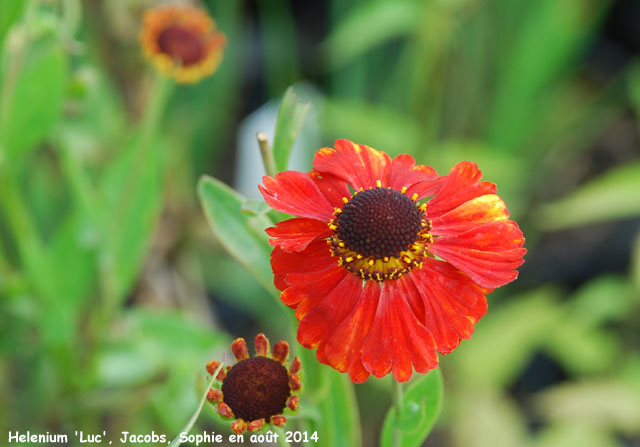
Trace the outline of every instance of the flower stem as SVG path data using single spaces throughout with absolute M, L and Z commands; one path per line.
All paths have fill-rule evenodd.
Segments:
M 268 176 L 274 177 L 276 173 L 275 161 L 272 149 L 269 144 L 268 137 L 265 132 L 260 131 L 256 135 L 266 172 Z
M 162 118 L 165 112 L 169 97 L 175 85 L 172 80 L 158 75 L 154 80 L 149 96 L 149 101 L 146 106 L 144 114 L 141 123 L 141 138 L 139 150 L 141 155 L 145 155 L 146 151 L 151 150 L 148 146 L 152 146 L 160 126 Z
M 212 376 L 207 385 L 202 396 L 199 404 L 196 410 L 185 426 L 178 435 L 172 441 L 169 445 L 169 447 L 179 447 L 182 443 L 180 439 L 182 433 L 188 434 L 190 432 L 202 409 L 206 400 L 208 393 L 214 382 L 218 374 L 222 368 L 224 364 L 222 362 Z
M 397 427 L 403 402 L 403 395 L 404 391 L 402 382 L 394 381 L 394 397 L 395 417 L 395 421 L 393 435 L 393 447 L 401 447 L 401 432 Z

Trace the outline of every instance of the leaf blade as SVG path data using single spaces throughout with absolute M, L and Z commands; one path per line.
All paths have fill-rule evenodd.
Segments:
M 422 444 L 431 431 L 437 420 L 442 407 L 443 397 L 443 384 L 442 375 L 439 369 L 435 369 L 411 383 L 404 396 L 402 405 L 398 415 L 398 408 L 392 407 L 388 412 L 384 422 L 381 437 L 381 446 L 386 447 L 392 447 L 394 438 L 394 430 L 399 431 L 400 441 L 400 446 L 413 447 Z
M 198 184 L 198 195 L 206 217 L 210 227 L 223 247 L 233 257 L 269 291 L 274 293 L 272 269 L 269 262 L 271 251 L 267 236 L 264 230 L 274 224 L 265 214 L 252 215 L 243 211 L 246 201 L 244 197 L 217 179 L 203 175 Z
M 294 93 L 293 87 L 289 87 L 286 91 L 284 95 L 278 112 L 273 147 L 273 152 L 277 171 L 280 172 L 286 170 L 293 146 L 300 131 L 305 118 L 311 106 L 310 102 L 301 101 L 299 97 Z

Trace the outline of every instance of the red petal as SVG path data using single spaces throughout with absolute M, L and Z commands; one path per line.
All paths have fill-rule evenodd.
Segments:
M 428 201 L 427 211 L 430 217 L 433 218 L 440 216 L 466 202 L 477 197 L 487 194 L 492 194 L 496 192 L 495 184 L 488 182 L 478 182 L 482 175 L 476 164 L 471 162 L 461 162 L 454 166 L 449 174 L 443 178 L 443 183 L 441 188 L 433 198 Z
M 516 279 L 518 274 L 515 269 L 524 262 L 523 257 L 526 251 L 522 246 L 524 242 L 523 234 L 516 223 L 512 221 L 502 221 L 475 226 L 464 232 L 435 238 L 429 250 L 465 273 L 473 280 L 483 287 L 496 288 Z
M 462 204 L 456 208 L 436 218 L 432 219 L 433 228 L 431 234 L 440 236 L 455 235 L 468 230 L 476 226 L 489 223 L 508 220 L 509 213 L 503 200 L 498 196 L 494 194 L 487 194 L 470 200 Z
M 300 322 L 298 327 L 297 338 L 302 345 L 310 349 L 317 347 L 320 342 L 327 337 L 332 330 L 345 319 L 357 302 L 362 292 L 362 279 L 353 274 L 345 271 L 345 275 L 338 285 L 328 294 L 323 297 L 306 315 Z
M 363 364 L 360 356 L 358 356 L 353 359 L 349 368 L 349 377 L 353 383 L 363 383 L 369 378 L 370 374 L 366 369 Z
M 281 293 L 281 301 L 288 306 L 296 309 L 296 316 L 298 320 L 304 318 L 311 308 L 312 308 L 333 290 L 347 274 L 351 274 L 341 267 L 336 265 L 330 267 L 326 270 L 309 273 L 291 274 L 287 275 L 286 281 L 290 286 Z
M 360 359 L 362 344 L 370 329 L 378 304 L 380 293 L 380 285 L 373 281 L 367 281 L 363 291 L 355 305 L 347 317 L 343 319 L 319 345 L 316 354 L 318 361 L 331 366 L 341 372 L 349 371 L 352 381 L 360 383 L 366 380 L 370 374 L 364 368 Z
M 435 194 L 439 189 L 443 183 L 445 178 L 438 176 L 437 172 L 431 167 L 424 165 L 415 166 L 415 160 L 410 156 L 406 154 L 402 154 L 393 159 L 389 170 L 388 185 L 393 189 L 401 191 L 403 187 L 407 188 L 406 194 L 410 197 L 416 192 L 419 199 Z
M 398 284 L 401 280 L 385 282 L 383 286 L 378 307 L 371 330 L 364 342 L 362 352 L 362 360 L 364 367 L 376 377 L 382 377 L 392 370 L 394 378 L 398 381 L 403 382 L 409 380 L 413 371 L 412 364 L 418 371 L 425 372 L 437 366 L 436 346 L 433 337 L 427 328 L 421 324 L 416 315 L 412 312 L 405 295 L 406 289 Z
M 323 270 L 332 265 L 337 264 L 337 259 L 331 256 L 330 248 L 326 242 L 322 240 L 315 240 L 308 245 L 306 249 L 301 252 L 293 252 L 289 253 L 284 251 L 278 247 L 274 248 L 271 255 L 271 264 L 274 275 L 274 283 L 277 289 L 284 290 L 287 286 L 285 279 L 287 274 L 299 272 L 307 272 Z
M 432 259 L 426 259 L 423 269 L 415 269 L 407 275 L 415 284 L 425 306 L 425 325 L 434 337 L 439 352 L 444 353 L 450 352 L 457 348 L 461 340 L 470 338 L 474 330 L 474 325 L 486 312 L 487 305 L 485 295 L 491 291 L 482 288 L 469 279 L 466 275 L 445 262 Z
M 329 203 L 313 181 L 307 174 L 294 171 L 287 171 L 279 173 L 273 178 L 267 176 L 263 177 L 264 187 L 258 186 L 266 202 L 273 208 L 279 211 L 302 217 L 308 217 L 328 222 L 332 217 L 334 209 Z
M 265 230 L 268 235 L 278 239 L 270 239 L 269 242 L 273 247 L 278 247 L 287 252 L 295 251 L 299 252 L 305 249 L 312 242 L 317 239 L 323 239 L 331 235 L 332 231 L 328 228 L 327 223 L 315 219 L 303 218 L 294 218 L 279 223 L 274 227 L 270 227 Z
M 351 192 L 349 190 L 346 182 L 333 175 L 326 173 L 320 173 L 316 171 L 310 171 L 309 175 L 318 187 L 327 200 L 333 207 L 342 209 L 344 205 L 342 198 L 351 196 Z
M 355 189 L 374 187 L 379 179 L 385 186 L 387 183 L 387 168 L 391 161 L 387 154 L 364 145 L 358 145 L 348 140 L 336 140 L 335 145 L 335 150 L 330 148 L 323 148 L 316 153 L 314 160 L 314 169 L 322 173 L 326 172 L 334 175 L 349 183 Z

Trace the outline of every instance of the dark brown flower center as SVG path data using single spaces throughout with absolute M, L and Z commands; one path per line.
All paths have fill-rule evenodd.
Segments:
M 347 248 L 365 257 L 372 256 L 377 259 L 385 257 L 399 256 L 401 251 L 408 249 L 411 244 L 417 240 L 421 225 L 422 214 L 414 201 L 401 192 L 391 189 L 378 187 L 360 192 L 351 198 L 337 217 L 338 228 L 337 232 L 338 238 L 344 242 Z
M 257 356 L 240 361 L 229 370 L 223 382 L 222 389 L 224 402 L 230 407 L 237 418 L 241 418 L 248 422 L 263 418 L 268 422 L 272 416 L 281 414 L 286 405 L 287 400 L 290 396 L 289 378 L 286 368 L 277 361 L 261 356 Z
M 158 45 L 161 52 L 167 54 L 173 59 L 180 61 L 183 66 L 188 66 L 196 63 L 201 60 L 203 53 L 203 46 L 197 35 L 186 29 L 175 26 L 169 26 L 160 33 L 158 37 Z

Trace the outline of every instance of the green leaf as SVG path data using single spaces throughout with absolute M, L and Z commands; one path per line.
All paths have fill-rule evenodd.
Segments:
M 559 294 L 554 288 L 542 287 L 523 295 L 510 298 L 509 302 L 493 310 L 478 323 L 471 343 L 463 343 L 450 358 L 457 364 L 457 369 L 462 381 L 479 389 L 506 386 L 516 379 L 535 351 L 547 340 L 549 332 L 561 324 L 564 314 L 556 302 L 559 298 Z
M 611 334 L 596 328 L 589 327 L 589 322 L 580 319 L 569 311 L 560 324 L 550 330 L 545 345 L 546 350 L 551 353 L 558 363 L 562 365 L 563 369 L 575 376 L 590 375 L 607 372 L 621 355 L 622 351 L 619 340 Z M 611 298 L 608 295 L 605 299 Z
M 106 387 L 129 386 L 138 385 L 160 374 L 168 373 L 180 376 L 185 373 L 191 379 L 195 371 L 200 371 L 216 354 L 227 349 L 229 338 L 223 333 L 215 331 L 198 321 L 186 315 L 142 309 L 132 309 L 120 315 L 117 321 L 117 329 L 99 353 L 98 372 L 101 384 Z
M 590 181 L 567 196 L 555 202 L 542 206 L 538 213 L 540 217 L 538 223 L 541 228 L 548 230 L 555 230 L 631 217 L 640 216 L 640 203 L 637 199 L 637 191 L 640 191 L 640 163 L 636 162 L 615 168 Z
M 0 53 L 2 53 L 1 49 L 3 44 L 3 41 L 10 28 L 20 17 L 28 1 L 10 0 L 0 2 Z
M 536 396 L 533 403 L 538 412 L 548 420 L 576 424 L 593 428 L 604 428 L 611 427 L 627 433 L 637 432 L 638 424 L 640 417 L 640 391 L 627 383 L 616 379 L 604 379 L 600 378 L 587 381 L 571 382 L 556 386 Z
M 404 394 L 401 409 L 392 407 L 388 412 L 384 422 L 381 438 L 382 447 L 400 446 L 413 447 L 421 445 L 430 433 L 438 418 L 442 407 L 443 399 L 443 382 L 442 375 L 439 369 L 435 369 L 413 381 Z M 399 444 L 394 443 L 397 436 L 399 437 Z
M 3 146 L 9 159 L 16 159 L 41 142 L 49 132 L 60 115 L 66 78 L 68 69 L 67 58 L 60 43 L 53 38 L 31 45 L 25 61 L 15 76 L 8 71 L 4 70 L 1 88 L 5 89 L 5 83 L 10 83 L 8 96 L 3 99 L 0 127 L 0 146 Z
M 314 352 L 302 347 L 299 355 L 301 359 L 304 373 L 305 399 L 310 400 L 313 405 L 318 408 L 320 415 L 309 423 L 308 432 L 317 431 L 319 439 L 318 444 L 324 447 L 356 447 L 361 445 L 360 423 L 356 398 L 353 385 L 347 374 L 342 374 L 325 365 L 318 363 Z M 304 402 L 301 406 L 301 416 L 304 416 Z
M 398 2 L 364 2 L 353 8 L 353 12 L 340 22 L 324 44 L 330 56 L 330 64 L 333 69 L 339 68 L 377 46 L 397 36 L 409 34 L 420 24 L 422 2 L 396 1 Z M 363 30 L 376 30 L 373 32 L 363 32 Z
M 303 124 L 305 117 L 309 110 L 311 105 L 309 102 L 302 102 L 294 92 L 293 87 L 289 87 L 286 91 L 283 98 L 278 112 L 273 147 L 273 152 L 276 165 L 276 170 L 280 172 L 287 169 L 288 162 L 293 146 Z
M 27 251 L 25 270 L 30 281 L 39 298 L 38 305 L 41 319 L 40 326 L 46 343 L 53 345 L 71 343 L 77 323 L 78 315 L 86 300 L 90 298 L 97 274 L 95 267 L 96 263 L 95 250 L 83 235 L 83 221 L 78 214 L 72 214 L 56 228 L 50 240 L 44 249 Z
M 206 217 L 211 228 L 222 246 L 242 265 L 270 292 L 274 292 L 272 271 L 269 260 L 272 249 L 268 242 L 268 238 L 264 230 L 273 224 L 265 214 L 253 215 L 243 212 L 246 201 L 244 197 L 220 181 L 210 177 L 205 176 L 200 179 L 198 186 L 198 194 Z
M 360 432 L 360 424 L 358 414 L 356 398 L 353 386 L 347 375 L 338 373 L 338 372 L 325 367 L 323 373 L 328 382 L 329 394 L 326 399 L 322 402 L 320 408 L 324 427 L 322 441 L 322 445 L 333 446 L 337 447 L 340 446 L 348 447 L 361 445 Z
M 126 127 L 127 113 L 119 95 L 106 74 L 97 67 L 86 63 L 74 71 L 73 76 L 68 85 L 68 95 L 66 100 L 70 110 L 65 110 L 65 117 L 56 128 L 61 147 L 69 150 L 79 159 L 90 159 L 99 158 L 101 153 L 112 154 L 114 146 L 120 143 Z
M 616 447 L 620 445 L 614 433 L 600 427 L 595 427 L 582 423 L 567 424 L 565 423 L 553 423 L 545 426 L 538 435 L 534 445 L 549 447 L 564 447 L 569 446 L 592 447 Z
M 574 63 L 583 47 L 588 43 L 597 20 L 606 8 L 608 2 L 594 2 L 583 0 L 565 2 L 553 0 L 539 0 L 528 5 L 528 10 L 525 15 L 520 11 L 516 17 L 519 21 L 517 32 L 512 39 L 507 39 L 500 57 L 502 64 L 496 85 L 496 93 L 493 106 L 490 112 L 488 126 L 488 137 L 490 143 L 508 151 L 515 151 L 532 133 L 545 115 L 545 99 L 554 93 L 552 87 L 557 85 L 573 69 Z M 502 1 L 501 4 L 511 8 L 515 2 Z
M 262 200 L 248 199 L 243 203 L 242 210 L 243 212 L 249 215 L 263 215 L 267 213 L 272 210 L 270 206 Z
M 141 156 L 141 137 L 136 136 L 109 166 L 101 185 L 101 190 L 104 201 L 102 223 L 106 223 L 106 234 L 105 239 L 107 257 L 104 261 L 109 274 L 113 297 L 121 300 L 125 297 L 143 262 L 148 244 L 150 240 L 161 209 L 163 194 L 163 165 L 165 148 L 164 144 L 155 144 Z
M 174 438 L 169 445 L 169 447 L 177 447 L 182 444 L 181 440 L 183 432 L 185 434 L 190 433 L 205 403 L 209 392 L 214 383 L 218 374 L 223 367 L 223 364 L 220 365 L 213 373 L 203 392 L 197 408 L 189 420 L 181 431 L 179 435 Z

